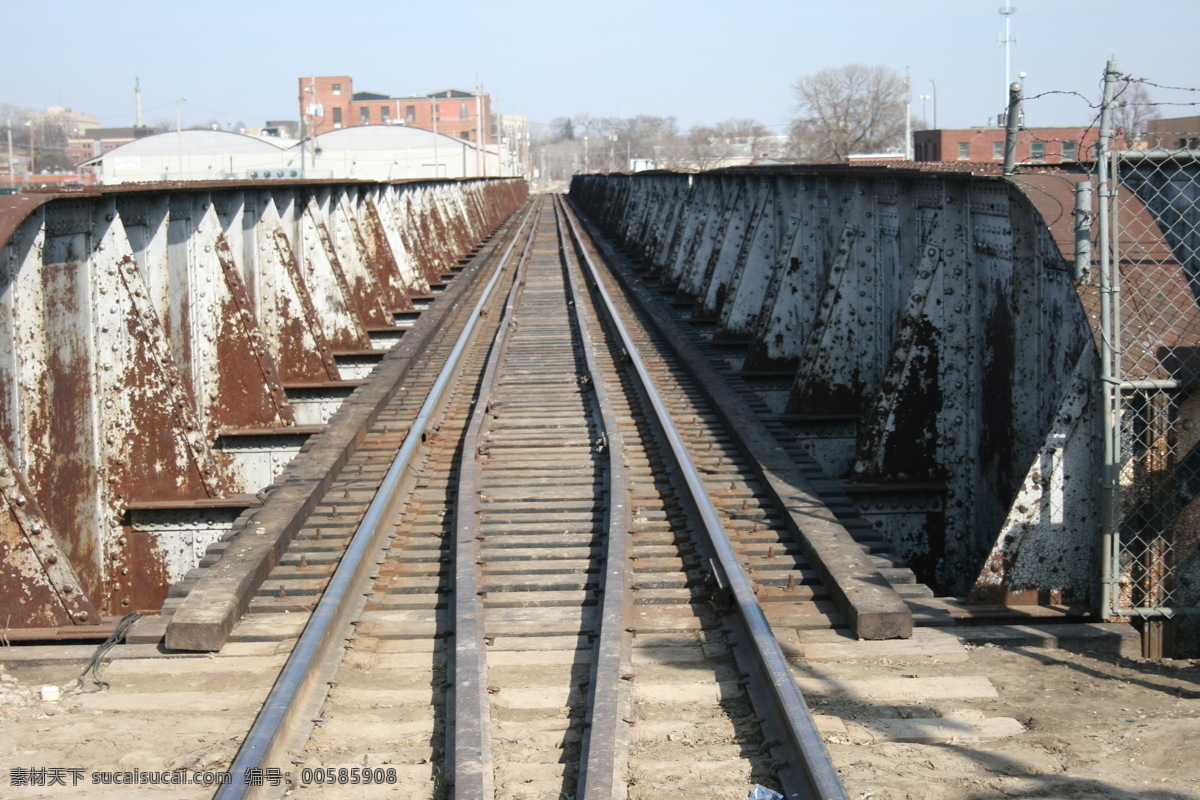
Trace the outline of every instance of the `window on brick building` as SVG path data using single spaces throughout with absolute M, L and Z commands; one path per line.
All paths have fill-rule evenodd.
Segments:
M 388 124 L 390 121 L 390 108 L 387 106 L 380 106 L 380 121 L 384 124 Z
M 341 94 L 341 83 L 333 83 L 332 86 L 332 94 L 337 95 Z
M 335 108 L 331 111 L 333 111 L 332 119 L 334 127 L 341 127 L 342 123 L 342 108 Z
M 406 122 L 415 122 L 416 112 L 416 107 L 413 105 L 406 105 Z
M 468 104 L 466 103 L 460 103 L 460 111 L 459 118 L 463 120 L 469 119 Z
M 969 143 L 965 142 L 960 142 L 957 146 L 958 160 L 967 160 L 969 157 Z
M 370 123 L 370 110 L 367 106 L 360 109 L 360 123 L 365 125 Z
M 1073 141 L 1065 141 L 1062 145 L 1062 155 L 1064 160 L 1077 160 L 1077 143 Z
M 1042 142 L 1033 142 L 1031 145 L 1030 155 L 1032 159 L 1039 160 L 1044 159 L 1045 153 L 1045 144 Z
M 470 140 L 470 130 L 465 130 L 460 132 L 460 138 L 466 140 Z
M 1003 159 L 1004 149 L 1004 142 L 1001 141 L 993 143 L 992 151 L 992 159 L 999 160 Z

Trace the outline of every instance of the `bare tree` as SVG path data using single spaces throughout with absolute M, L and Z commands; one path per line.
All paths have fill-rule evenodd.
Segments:
M 1127 147 L 1146 139 L 1149 121 L 1160 119 L 1144 82 L 1127 80 L 1122 88 L 1117 91 L 1113 123 L 1116 129 L 1124 135 Z
M 732 118 L 711 126 L 694 126 L 688 134 L 685 150 L 689 166 L 701 170 L 736 164 L 746 164 L 758 155 L 759 143 L 771 134 L 766 126 L 754 119 L 738 119 Z
M 621 150 L 623 141 L 626 159 L 638 158 L 652 160 L 658 167 L 665 167 L 673 164 L 673 157 L 679 137 L 676 117 L 661 117 L 653 115 L 640 115 L 620 120 L 616 132 L 618 138 L 617 149 Z
M 798 116 L 793 120 L 790 133 L 796 155 L 815 160 L 842 160 L 851 154 L 878 152 L 903 147 L 905 115 L 905 80 L 899 73 L 886 67 L 853 64 L 827 70 L 797 79 L 794 84 Z

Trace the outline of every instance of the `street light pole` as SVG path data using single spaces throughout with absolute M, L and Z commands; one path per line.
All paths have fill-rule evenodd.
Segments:
M 933 113 L 933 126 L 935 130 L 938 129 L 937 118 L 937 97 L 936 84 L 931 78 L 929 81 L 932 87 Z
M 183 154 L 182 139 L 181 116 L 181 104 L 187 100 L 186 96 L 176 100 L 177 112 L 177 141 L 178 163 L 178 176 L 181 178 L 183 171 Z
M 434 136 L 434 160 L 435 178 L 440 177 L 441 168 L 438 153 L 437 125 L 438 119 L 438 106 L 436 101 L 436 97 L 431 97 L 431 106 L 432 128 Z
M 31 179 L 35 172 L 36 146 L 36 122 L 32 119 L 28 119 L 25 124 L 30 127 L 29 138 L 29 172 Z

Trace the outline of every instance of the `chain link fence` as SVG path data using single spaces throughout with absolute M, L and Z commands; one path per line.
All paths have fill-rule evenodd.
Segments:
M 1163 131 L 1155 138 L 1114 135 L 1112 111 L 1119 108 L 1116 67 L 1109 62 L 1098 159 L 1102 357 L 1105 409 L 1106 495 L 1102 603 L 1104 616 L 1145 619 L 1148 638 L 1166 635 L 1160 621 L 1197 610 L 1200 605 L 1200 390 L 1200 190 L 1200 150 L 1188 147 L 1196 133 Z M 1148 650 L 1161 650 L 1161 641 L 1148 646 Z

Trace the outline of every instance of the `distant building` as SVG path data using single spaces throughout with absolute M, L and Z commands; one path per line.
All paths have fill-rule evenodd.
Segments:
M 495 114 L 494 119 L 500 146 L 500 156 L 505 169 L 505 174 L 514 175 L 525 175 L 529 178 L 530 147 L 527 122 L 525 115 L 503 114 Z
M 77 166 L 85 162 L 110 151 L 122 145 L 152 134 L 152 129 L 144 127 L 102 128 L 98 127 L 85 129 L 82 133 L 67 140 L 67 154 L 72 164 Z
M 100 122 L 95 116 L 78 112 L 67 106 L 49 106 L 45 113 L 33 114 L 29 117 L 30 124 L 38 128 L 56 128 L 62 131 L 66 137 L 81 135 L 87 129 L 100 127 Z
M 132 141 L 85 163 L 81 169 L 95 169 L 104 184 L 149 181 L 292 180 L 303 178 L 382 181 L 441 177 L 450 178 L 505 175 L 498 154 L 482 150 L 464 140 L 407 127 L 374 125 L 327 132 L 304 142 L 216 130 L 189 130 L 163 133 Z
M 981 127 L 966 129 L 921 130 L 913 133 L 914 160 L 918 162 L 1003 162 L 1006 130 L 1001 127 Z M 1098 127 L 1044 127 L 1023 129 L 1018 132 L 1015 157 L 1018 164 L 1059 164 L 1093 160 L 1099 134 Z
M 1200 116 L 1150 120 L 1146 124 L 1144 146 L 1150 149 L 1200 149 Z
M 347 76 L 313 76 L 299 78 L 299 110 L 309 136 L 344 128 L 368 125 L 400 125 L 418 128 L 475 143 L 496 144 L 497 140 L 493 129 L 490 106 L 490 96 L 456 89 L 447 89 L 421 96 L 394 97 L 374 92 L 354 92 L 351 78 Z
M 299 140 L 301 137 L 301 125 L 299 121 L 291 120 L 268 120 L 262 128 L 258 130 L 258 133 L 263 136 L 294 140 Z M 246 134 L 254 131 L 246 130 Z
M 299 171 L 290 176 L 285 148 L 262 138 L 232 132 L 207 130 L 185 130 L 157 134 L 134 140 L 114 149 L 83 165 L 82 169 L 97 168 L 102 183 L 108 184 L 151 181 L 246 179 L 252 171 L 259 175 L 280 173 L 277 177 L 299 177 Z

